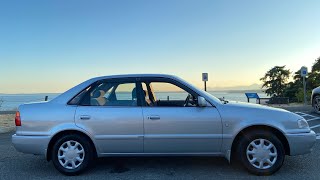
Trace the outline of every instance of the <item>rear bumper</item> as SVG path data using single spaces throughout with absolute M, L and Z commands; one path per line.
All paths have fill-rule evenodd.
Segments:
M 13 136 L 12 134 L 12 141 L 13 145 L 17 151 L 30 154 L 46 155 L 46 153 L 49 141 L 50 141 L 50 136 L 23 136 L 14 134 Z
M 309 133 L 290 134 L 286 134 L 287 139 L 290 147 L 290 155 L 300 155 L 310 153 L 316 141 L 316 135 L 314 131 L 310 131 Z

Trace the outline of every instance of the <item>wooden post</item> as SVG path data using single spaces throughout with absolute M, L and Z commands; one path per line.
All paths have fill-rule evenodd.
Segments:
M 45 101 L 48 101 L 48 96 L 45 96 Z

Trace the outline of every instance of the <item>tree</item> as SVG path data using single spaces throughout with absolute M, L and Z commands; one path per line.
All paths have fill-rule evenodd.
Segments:
M 266 94 L 272 97 L 279 97 L 283 96 L 285 91 L 287 87 L 287 82 L 291 73 L 290 70 L 286 69 L 285 70 L 285 66 L 275 66 L 266 73 L 265 76 L 260 79 L 263 82 L 262 87 L 263 88 L 267 88 L 265 91 Z
M 289 83 L 287 88 L 286 89 L 285 96 L 288 97 L 289 97 L 290 101 L 297 102 L 299 98 L 297 98 L 296 94 L 298 93 L 303 86 L 303 78 L 301 76 L 301 71 L 300 69 L 294 73 L 293 76 L 293 82 L 291 82 Z
M 284 97 L 288 97 L 290 102 L 296 102 L 298 101 L 297 94 L 298 90 L 299 92 L 299 86 L 300 88 L 299 84 L 301 83 L 297 83 L 296 81 L 294 82 L 290 82 L 288 83 L 286 89 L 285 87 Z M 302 83 L 301 84 L 302 86 Z
M 307 86 L 311 89 L 313 89 L 319 86 L 320 86 L 320 57 L 316 59 L 314 64 L 313 65 L 310 73 L 309 74 L 307 82 Z
M 315 61 L 315 62 L 312 67 L 312 72 L 320 73 L 320 57 L 318 57 Z

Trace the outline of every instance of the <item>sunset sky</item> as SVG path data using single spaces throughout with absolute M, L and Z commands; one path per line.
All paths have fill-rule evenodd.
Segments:
M 90 1 L 72 0 L 36 1 L 32 0 L 24 1 L 0 1 L 0 93 L 17 93 L 62 92 L 83 81 L 96 76 L 116 74 L 143 73 L 165 73 L 177 75 L 198 86 L 202 87 L 201 72 L 209 72 L 208 86 L 213 88 L 218 87 L 245 86 L 257 83 L 267 70 L 276 65 L 285 65 L 294 72 L 304 65 L 310 68 L 316 58 L 320 56 L 320 0 L 303 1 L 299 0 L 270 0 L 266 1 L 258 0 L 206 0 L 166 0 L 158 1 L 148 0 Z

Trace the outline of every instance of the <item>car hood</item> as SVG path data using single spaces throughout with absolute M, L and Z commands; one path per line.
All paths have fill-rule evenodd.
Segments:
M 248 103 L 240 102 L 230 101 L 224 105 L 227 105 L 225 106 L 236 108 L 241 108 L 250 109 L 261 110 L 274 111 L 283 112 L 287 112 L 291 113 L 288 111 L 280 108 L 276 108 L 268 106 L 257 104 Z
M 219 108 L 222 118 L 227 119 L 231 119 L 246 120 L 244 121 L 251 120 L 260 120 L 266 122 L 271 120 L 282 121 L 292 121 L 296 122 L 299 118 L 300 119 L 304 118 L 294 113 L 280 108 L 276 108 L 257 104 L 246 103 L 240 102 L 234 102 L 230 101 L 229 103 L 223 104 L 221 108 Z

